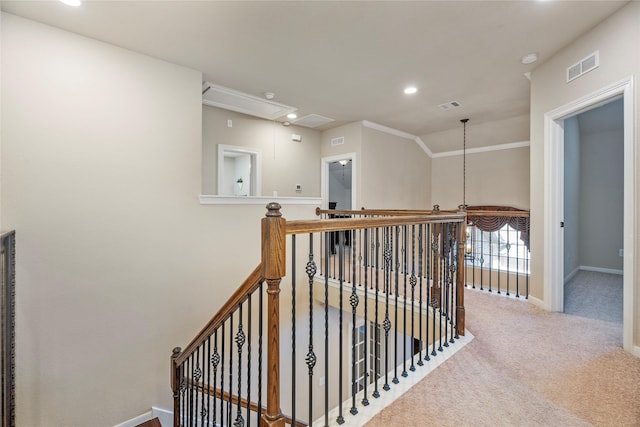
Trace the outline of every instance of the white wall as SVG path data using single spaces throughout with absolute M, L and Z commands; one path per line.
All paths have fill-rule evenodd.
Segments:
M 623 128 L 590 133 L 581 133 L 580 138 L 581 147 L 580 152 L 581 171 L 580 180 L 580 264 L 585 266 L 615 270 L 623 270 L 623 259 L 619 255 L 619 249 L 623 248 L 623 156 Z
M 466 155 L 466 205 L 505 205 L 525 209 L 529 208 L 529 146 L 509 149 L 476 153 Z M 441 209 L 456 209 L 463 202 L 463 155 L 433 158 L 432 180 L 433 184 L 432 194 L 433 204 L 439 204 Z
M 2 165 L 2 229 L 17 229 L 17 425 L 32 426 L 113 425 L 148 411 L 151 406 L 170 408 L 169 359 L 172 347 L 186 345 L 253 268 L 260 259 L 260 219 L 266 211 L 260 206 L 202 206 L 198 203 L 201 181 L 202 128 L 201 73 L 3 13 L 2 18 Z M 312 208 L 284 207 L 286 218 L 312 217 Z
M 580 163 L 580 136 L 578 118 L 575 116 L 565 120 L 564 125 L 565 132 L 564 149 L 564 161 L 565 163 L 564 174 L 564 274 L 565 280 L 575 273 L 580 265 L 580 247 L 581 243 L 580 222 L 580 176 L 581 172 Z
M 262 153 L 262 196 L 271 196 L 276 190 L 279 197 L 320 197 L 320 132 L 312 129 L 296 126 L 285 127 L 279 123 L 209 106 L 202 106 L 202 194 L 217 195 L 217 156 L 218 144 L 234 145 L 256 149 Z M 290 136 L 295 133 L 302 136 L 302 142 L 293 142 Z M 295 184 L 301 184 L 302 192 L 296 192 Z M 233 127 L 227 127 L 227 120 L 232 120 Z
M 534 70 L 532 74 L 531 113 L 531 276 L 530 283 L 531 295 L 541 301 L 550 296 L 544 295 L 544 235 L 545 231 L 544 214 L 545 210 L 544 193 L 545 172 L 544 157 L 544 114 L 588 95 L 630 76 L 634 78 L 636 86 L 634 90 L 634 104 L 639 106 L 640 98 L 638 94 L 637 83 L 640 78 L 640 53 L 638 47 L 640 36 L 640 2 L 631 2 L 627 5 Z M 568 84 L 566 82 L 566 68 L 580 60 L 596 50 L 600 51 L 600 67 Z M 640 291 L 637 277 L 632 277 L 633 285 L 635 290 L 634 311 L 635 346 L 640 340 L 640 320 L 637 308 L 639 303 Z M 633 263 L 637 272 L 640 265 L 638 261 L 638 239 L 634 238 Z M 638 130 L 635 122 L 634 127 L 634 147 L 638 146 Z M 634 208 L 636 224 L 639 219 L 637 204 Z M 637 173 L 635 185 L 638 189 Z

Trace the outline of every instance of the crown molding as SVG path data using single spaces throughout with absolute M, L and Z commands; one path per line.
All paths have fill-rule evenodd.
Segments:
M 474 154 L 479 153 L 496 151 L 526 147 L 530 147 L 530 141 L 522 141 L 520 142 L 508 143 L 489 146 L 466 149 L 466 154 Z M 460 156 L 464 154 L 464 150 L 457 150 L 453 151 L 443 152 L 433 154 L 432 157 L 434 158 L 438 158 L 454 156 Z
M 361 124 L 365 127 L 396 136 L 414 141 L 430 158 L 433 157 L 433 153 L 423 141 L 419 137 L 409 133 L 392 128 L 372 122 L 367 120 L 363 120 Z

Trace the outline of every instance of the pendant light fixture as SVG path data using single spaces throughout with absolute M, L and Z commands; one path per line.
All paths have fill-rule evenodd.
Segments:
M 463 202 L 459 209 L 466 211 L 467 207 L 466 202 L 466 125 L 469 120 L 468 118 L 459 120 L 463 123 Z

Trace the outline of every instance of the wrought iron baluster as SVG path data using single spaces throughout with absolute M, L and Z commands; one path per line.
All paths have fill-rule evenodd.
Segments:
M 263 312 L 264 307 L 263 288 L 264 282 L 261 282 L 259 287 L 258 316 L 258 387 L 257 391 L 258 395 L 258 406 L 257 425 L 261 425 L 262 413 L 262 405 L 263 361 Z
M 403 311 L 403 330 L 405 337 L 407 334 L 407 274 L 408 267 L 407 262 L 407 247 L 408 249 L 407 240 L 407 227 L 406 225 L 402 227 L 403 240 L 402 252 L 403 274 L 403 298 L 404 302 Z M 402 376 L 407 377 L 408 375 L 406 367 L 407 361 L 407 347 L 406 342 L 403 345 L 403 365 Z
M 390 390 L 390 386 L 388 382 L 388 375 L 389 371 L 388 366 L 389 357 L 388 353 L 389 345 L 389 332 L 391 327 L 391 323 L 389 317 L 389 296 L 391 276 L 390 270 L 391 268 L 391 264 L 392 250 L 390 246 L 390 230 L 388 227 L 384 229 L 384 276 L 385 298 L 385 318 L 383 322 L 383 326 L 385 333 L 385 370 L 384 368 L 385 376 L 385 383 L 382 389 L 386 391 Z
M 217 369 L 220 362 L 220 355 L 218 351 L 218 333 L 217 329 L 214 333 L 214 351 L 211 357 L 211 364 L 214 370 L 213 389 L 214 390 L 213 397 L 213 412 L 212 421 L 213 425 L 216 425 L 217 417 L 217 396 L 216 392 L 217 386 Z
M 440 322 L 442 325 L 442 317 L 444 317 L 445 328 L 444 347 L 449 347 L 448 338 L 448 333 L 449 329 L 448 325 L 449 311 L 449 292 L 451 281 L 450 261 L 451 251 L 451 235 L 450 224 L 444 224 L 445 229 L 443 235 L 445 242 L 443 246 L 443 261 L 444 265 L 443 278 L 443 282 L 444 288 L 442 294 L 443 301 L 442 301 L 440 313 L 441 314 Z
M 519 271 L 520 265 L 521 242 L 522 243 L 518 238 L 516 241 L 516 298 L 520 298 L 519 291 L 519 287 L 520 269 Z
M 418 323 L 419 327 L 419 351 L 417 365 L 422 367 L 425 363 L 422 361 L 423 341 L 423 324 L 421 320 L 423 313 L 423 252 L 424 254 L 423 245 L 423 229 L 424 224 L 419 224 L 418 229 L 418 267 L 419 289 L 419 319 Z M 428 315 L 424 317 L 428 319 Z
M 435 338 L 436 334 L 436 312 L 438 301 L 436 290 L 438 275 L 438 232 L 438 225 L 434 224 L 432 227 L 431 238 L 431 266 L 432 268 L 431 273 L 430 302 L 432 309 L 432 343 L 433 347 L 431 355 L 436 357 L 436 342 Z
M 411 240 L 411 275 L 410 279 L 411 293 L 411 336 L 414 341 L 415 339 L 414 321 L 415 313 L 415 288 L 417 284 L 417 279 L 415 273 L 415 225 L 411 225 L 411 232 L 412 233 Z M 411 351 L 411 361 L 410 370 L 414 371 L 416 370 L 414 362 L 414 348 L 412 344 Z M 405 300 L 406 302 L 406 295 Z
M 343 410 L 342 406 L 343 398 L 343 347 L 343 292 L 345 276 L 345 240 L 341 238 L 339 241 L 338 254 L 338 262 L 339 266 L 338 270 L 339 288 L 339 333 L 338 352 L 339 356 L 338 369 L 338 415 L 336 421 L 339 425 L 345 422 L 343 415 Z M 342 232 L 340 234 L 342 237 Z
M 329 348 L 328 341 L 329 343 L 328 320 L 329 315 L 328 313 L 329 309 L 328 292 L 328 288 L 329 286 L 327 277 L 325 277 L 324 296 L 325 310 L 325 314 L 324 318 L 325 322 L 324 326 L 325 334 L 325 364 L 324 368 L 325 382 L 324 405 L 324 409 L 325 425 L 329 425 L 329 409 L 328 405 L 329 395 L 329 376 L 328 378 L 329 370 Z M 325 234 L 326 241 L 328 246 L 330 234 L 326 233 Z M 329 254 L 325 254 L 325 258 L 327 258 Z M 341 384 L 338 386 L 341 387 Z
M 313 287 L 314 277 L 317 271 L 316 264 L 314 260 L 313 247 L 313 234 L 309 234 L 309 258 L 305 270 L 308 276 L 309 292 L 309 338 L 308 351 L 305 359 L 308 369 L 308 380 L 309 398 L 308 411 L 309 423 L 310 425 L 313 419 L 312 414 L 313 390 L 313 370 L 317 360 L 314 352 L 313 339 Z
M 471 235 L 472 255 L 473 255 L 472 260 L 472 288 L 475 289 L 476 287 L 475 274 L 476 266 L 475 268 L 476 256 L 476 245 L 475 241 L 476 237 L 476 230 L 474 226 L 471 231 Z
M 399 226 L 395 226 L 395 240 L 396 244 L 395 251 L 395 286 L 394 290 L 395 296 L 394 331 L 394 377 L 391 381 L 395 384 L 399 383 L 397 372 L 398 362 L 398 323 L 399 283 L 400 257 L 399 250 L 400 252 L 400 230 Z M 392 247 L 393 245 L 393 239 L 392 241 Z
M 369 375 L 368 366 L 369 356 L 368 347 L 369 343 L 368 330 L 369 323 L 368 316 L 368 289 L 369 285 L 368 278 L 368 271 L 365 267 L 364 274 L 364 346 L 363 350 L 364 360 L 364 389 L 362 403 L 365 407 L 369 405 L 367 389 Z M 364 247 L 368 249 L 369 233 L 370 229 L 366 229 L 364 232 Z M 364 264 L 367 265 L 368 261 L 367 251 L 365 249 L 364 260 Z
M 445 285 L 445 276 L 446 272 L 445 263 L 445 250 L 444 246 L 445 240 L 445 235 L 444 224 L 439 224 L 439 234 L 438 238 L 439 242 L 438 265 L 438 285 L 437 290 L 439 299 L 438 303 L 439 311 L 438 321 L 439 327 L 439 346 L 438 351 L 443 352 L 442 340 L 443 336 L 442 331 L 442 321 L 444 301 L 445 292 L 443 292 L 443 288 Z
M 204 359 L 203 357 L 203 366 L 207 365 L 207 389 L 212 391 L 211 384 L 211 378 L 210 365 L 208 362 L 208 358 Z M 206 425 L 208 426 L 210 422 L 210 403 L 211 397 L 210 393 L 207 394 L 206 415 Z M 206 343 L 206 355 L 210 357 L 211 345 L 210 347 L 211 336 L 208 336 Z
M 483 284 L 484 272 L 484 266 L 483 268 L 484 260 L 484 250 L 485 232 L 481 230 L 480 235 L 480 243 L 481 247 L 480 252 L 480 260 L 479 258 L 480 266 L 480 291 L 484 290 Z
M 181 405 L 180 403 L 180 410 L 179 417 L 181 421 L 181 425 L 185 425 L 185 415 L 187 411 L 188 401 L 187 403 L 188 396 L 187 398 L 188 393 L 186 393 L 187 387 L 187 370 L 185 369 L 185 365 L 188 361 L 188 358 L 184 363 L 180 365 L 180 376 L 181 380 L 179 388 Z
M 492 293 L 492 282 L 491 278 L 492 274 L 493 254 L 493 244 L 492 240 L 493 234 L 492 232 L 488 232 L 489 238 L 489 287 L 488 291 Z
M 225 325 L 226 321 L 223 321 L 221 328 L 221 358 L 220 381 L 221 389 L 220 396 L 220 426 L 224 426 L 225 412 L 225 401 L 224 397 L 225 385 L 224 377 L 225 369 Z
M 352 236 L 351 243 L 353 247 L 351 251 L 352 253 L 353 268 L 352 281 L 352 292 L 349 299 L 350 304 L 352 308 L 352 406 L 349 412 L 353 415 L 358 413 L 356 406 L 357 380 L 356 363 L 356 316 L 356 312 L 359 300 L 356 290 L 355 276 L 356 274 L 356 248 L 353 239 L 355 236 L 355 231 Z
M 251 403 L 251 373 L 252 343 L 252 294 L 248 294 L 247 305 L 248 310 L 247 315 L 247 383 L 246 387 L 247 391 L 247 402 Z M 246 415 L 247 427 L 251 427 L 251 415 L 250 406 L 252 405 L 247 405 L 246 410 Z
M 241 388 L 242 380 L 241 382 L 242 374 L 242 351 L 243 347 L 246 342 L 246 336 L 243 329 L 243 302 L 239 306 L 239 311 L 238 330 L 235 337 L 235 341 L 238 355 L 238 367 L 237 390 L 237 398 L 236 417 L 234 423 L 233 422 L 234 427 L 244 427 L 245 421 L 241 412 L 241 405 L 242 395 Z
M 202 381 L 201 404 L 201 408 L 199 414 L 201 418 L 201 422 L 204 427 L 205 423 L 207 413 L 205 406 L 205 394 L 206 396 L 205 389 L 205 373 L 204 368 L 208 365 L 206 362 L 206 346 L 203 341 L 202 347 L 202 351 L 201 362 L 203 370 L 202 371 Z
M 379 265 L 379 249 L 380 245 L 379 238 L 379 228 L 375 228 L 375 273 L 376 271 L 375 280 L 375 328 L 374 357 L 374 387 L 373 398 L 379 398 L 380 394 L 378 388 L 378 384 L 380 352 L 379 319 L 379 310 L 378 306 L 379 296 L 379 278 L 380 274 Z
M 229 397 L 226 408 L 227 414 L 227 426 L 230 427 L 232 426 L 232 420 L 233 398 L 232 400 L 233 392 L 233 328 L 233 312 L 231 312 L 229 319 L 229 373 L 228 377 L 229 383 Z
M 500 230 L 498 230 L 497 232 L 498 244 L 497 242 L 498 262 L 498 266 L 497 268 L 498 272 L 498 276 L 497 281 L 498 287 L 497 294 L 501 294 L 501 260 L 501 256 L 500 243 L 502 239 L 502 237 L 500 234 Z M 507 296 L 508 294 L 508 282 L 509 270 L 507 266 L 507 268 Z M 493 252 L 491 258 L 493 263 Z M 490 279 L 491 281 L 491 277 L 490 275 Z

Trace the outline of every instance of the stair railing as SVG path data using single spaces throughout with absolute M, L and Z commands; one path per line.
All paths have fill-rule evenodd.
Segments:
M 368 406 L 368 397 L 377 398 L 390 388 L 386 376 L 392 371 L 394 385 L 416 368 L 415 355 L 419 367 L 431 356 L 435 357 L 464 333 L 464 268 L 464 240 L 466 224 L 464 211 L 368 218 L 339 218 L 286 222 L 277 203 L 270 203 L 262 223 L 262 259 L 260 264 L 211 320 L 184 350 L 174 349 L 171 359 L 171 383 L 174 401 L 174 425 L 271 426 L 343 423 L 343 391 L 350 390 L 351 414 L 356 415 L 358 405 Z M 364 368 L 356 363 L 356 323 L 363 320 L 371 324 L 371 334 L 364 328 Z M 351 275 L 350 295 L 344 295 L 346 258 L 352 259 L 349 268 L 362 270 Z M 334 281 L 325 273 L 330 259 L 339 257 L 340 273 Z M 303 275 L 298 273 L 296 255 L 305 246 L 309 248 Z M 324 315 L 324 333 L 316 333 L 314 318 Z M 351 346 L 342 333 L 351 319 Z M 329 321 L 340 323 L 339 332 L 330 331 Z M 335 255 L 330 252 L 331 239 L 337 235 Z M 313 397 L 323 387 L 324 404 Z M 283 285 L 292 295 L 279 300 Z M 353 355 L 350 368 L 343 358 L 343 353 Z M 281 308 L 290 306 L 291 316 L 280 312 Z M 328 362 L 338 352 L 341 362 Z M 287 252 L 292 256 L 287 276 Z M 298 313 L 297 302 L 308 306 Z M 349 307 L 342 307 L 342 301 L 348 296 Z M 262 338 L 265 325 L 267 329 L 266 344 Z M 381 390 L 377 387 L 385 375 L 385 383 Z M 367 343 L 373 338 L 378 340 L 378 346 Z M 290 325 L 291 334 L 280 331 Z M 308 238 L 306 244 L 298 245 L 302 238 Z M 283 415 L 282 404 L 291 415 Z M 383 328 L 386 342 L 380 343 Z M 315 366 L 324 363 L 324 372 Z M 290 349 L 291 354 L 280 354 Z

